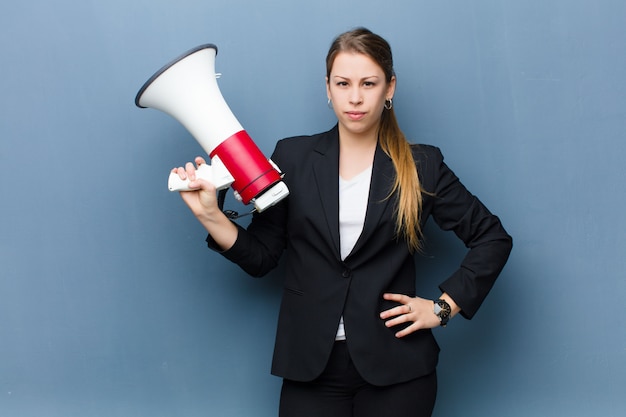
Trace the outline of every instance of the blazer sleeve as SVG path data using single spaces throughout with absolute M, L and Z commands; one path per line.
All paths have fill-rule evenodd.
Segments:
M 468 191 L 449 167 L 445 164 L 443 156 L 438 148 L 431 147 L 426 163 L 422 165 L 426 191 L 433 193 L 426 197 L 430 203 L 430 214 L 441 229 L 453 231 L 464 243 L 469 250 L 456 271 L 438 286 L 442 291 L 448 293 L 461 309 L 461 314 L 466 318 L 471 319 L 477 311 L 494 284 L 508 259 L 512 246 L 512 238 L 505 230 L 498 217 L 492 214 L 479 199 Z
M 277 266 L 280 258 L 286 246 L 287 238 L 286 226 L 289 196 L 277 204 L 261 213 L 254 213 L 250 225 L 246 228 L 236 223 L 238 231 L 237 239 L 232 247 L 227 250 L 222 251 L 209 234 L 206 240 L 209 248 L 218 252 L 226 258 L 240 266 L 245 272 L 254 277 L 264 276 Z M 281 159 L 279 149 L 280 141 L 271 157 L 280 167 Z

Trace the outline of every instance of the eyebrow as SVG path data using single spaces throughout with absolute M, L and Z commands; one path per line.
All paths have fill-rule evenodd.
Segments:
M 372 75 L 370 76 L 363 77 L 359 80 L 375 79 L 380 79 L 380 77 L 376 75 Z M 335 75 L 332 77 L 333 79 L 338 78 L 346 80 L 350 80 L 350 78 L 348 77 L 343 76 L 339 75 Z

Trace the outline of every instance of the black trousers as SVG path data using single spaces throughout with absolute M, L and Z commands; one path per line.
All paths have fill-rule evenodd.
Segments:
M 373 386 L 362 379 L 353 365 L 345 342 L 336 342 L 328 364 L 322 375 L 312 382 L 299 382 L 284 380 L 281 393 L 279 417 L 430 417 L 434 407 L 437 389 L 437 378 L 435 373 L 406 382 L 384 387 Z

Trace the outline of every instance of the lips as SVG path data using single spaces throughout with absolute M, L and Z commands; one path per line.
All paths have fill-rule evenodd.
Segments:
M 346 112 L 347 117 L 352 120 L 358 120 L 362 119 L 365 115 L 366 114 L 365 112 L 353 111 L 350 111 Z

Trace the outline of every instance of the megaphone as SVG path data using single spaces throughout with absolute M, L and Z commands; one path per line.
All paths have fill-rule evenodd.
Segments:
M 166 65 L 149 78 L 136 95 L 135 104 L 141 108 L 152 108 L 165 112 L 180 122 L 191 134 L 211 158 L 211 165 L 204 164 L 198 167 L 197 176 L 213 183 L 218 190 L 231 186 L 244 204 L 253 203 L 256 210 L 260 212 L 274 205 L 286 197 L 289 193 L 287 186 L 283 182 L 279 168 L 270 160 L 265 157 L 233 114 L 221 94 L 217 82 L 219 76 L 215 72 L 215 60 L 218 48 L 212 44 L 204 44 L 190 50 Z M 172 191 L 189 191 L 188 180 L 182 181 L 177 174 L 171 173 L 168 182 L 168 188 Z

